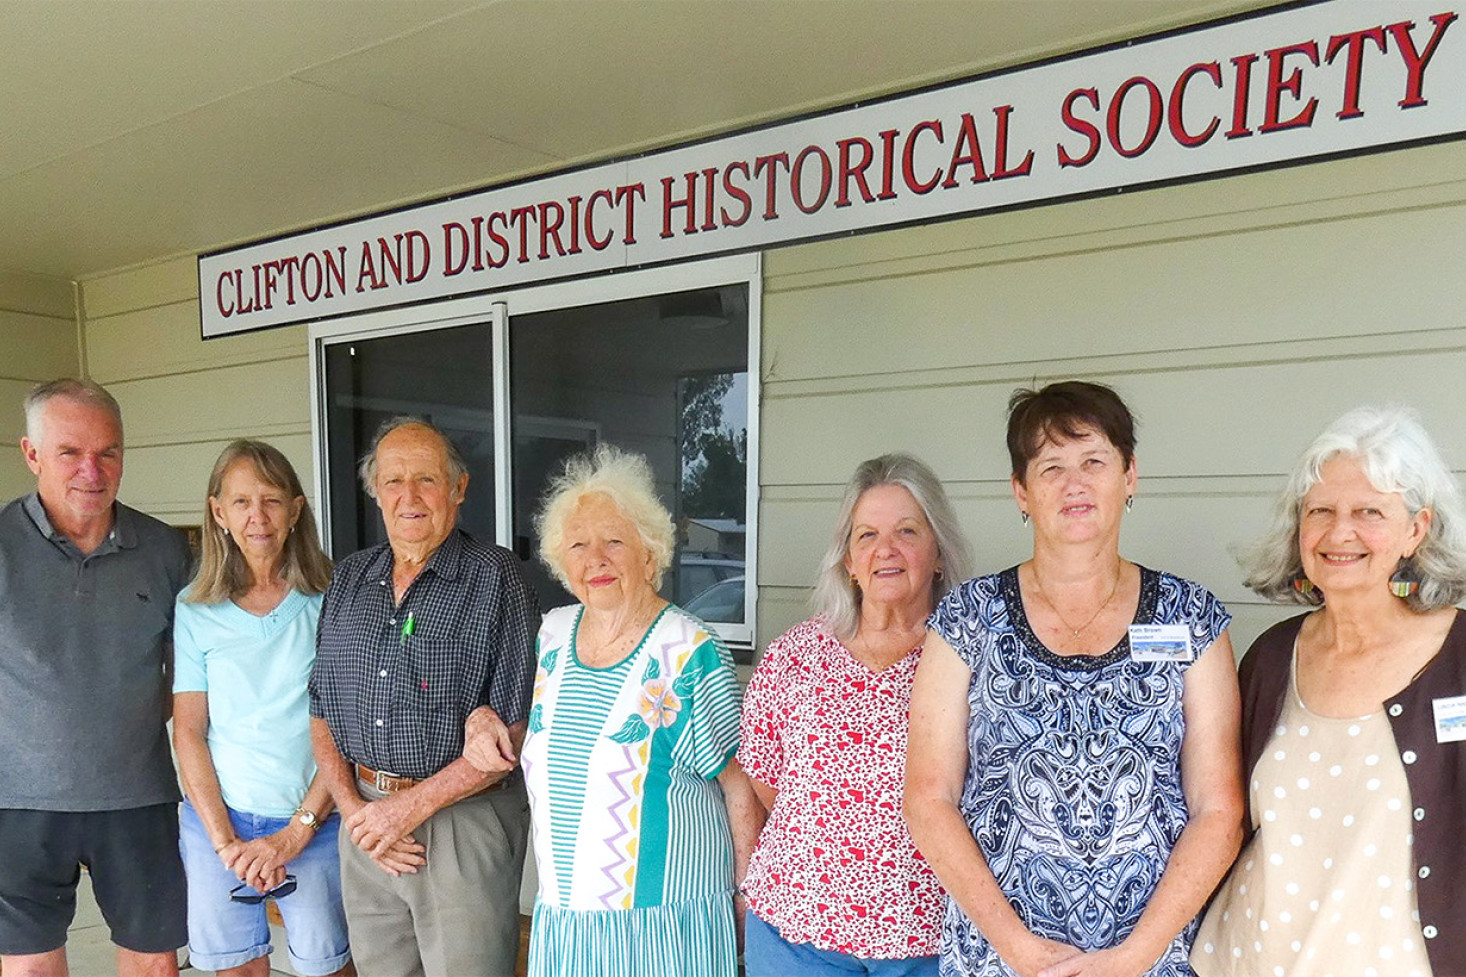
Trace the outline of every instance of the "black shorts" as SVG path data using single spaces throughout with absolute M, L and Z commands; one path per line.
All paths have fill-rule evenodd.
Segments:
M 74 914 L 81 865 L 89 869 L 95 896 L 116 945 L 141 953 L 172 952 L 187 942 L 185 880 L 179 851 L 177 805 L 170 803 L 134 809 L 99 812 L 58 812 L 0 809 L 0 945 L 0 954 L 30 954 L 50 952 L 63 946 Z

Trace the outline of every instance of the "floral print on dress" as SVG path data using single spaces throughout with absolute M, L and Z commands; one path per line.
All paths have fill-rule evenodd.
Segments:
M 901 814 L 910 695 L 919 649 L 877 674 L 858 661 L 819 617 L 799 624 L 770 643 L 745 694 L 739 762 L 753 778 L 778 790 L 774 807 L 756 848 L 744 886 L 752 910 L 786 940 L 867 959 L 902 959 L 936 954 L 944 899 L 934 873 L 917 850 Z
M 654 730 L 674 725 L 682 707 L 682 701 L 667 678 L 663 677 L 655 677 L 643 683 L 637 707 L 639 715 L 649 728 Z

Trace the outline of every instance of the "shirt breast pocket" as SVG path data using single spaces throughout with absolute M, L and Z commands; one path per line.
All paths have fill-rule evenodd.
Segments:
M 419 726 L 425 743 L 461 749 L 463 723 L 466 718 L 461 707 L 460 653 L 456 642 L 451 639 L 418 639 L 409 641 L 404 663 L 407 687 L 400 703 L 411 715 L 410 723 Z

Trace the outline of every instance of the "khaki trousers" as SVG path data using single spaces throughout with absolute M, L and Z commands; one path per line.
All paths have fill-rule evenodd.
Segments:
M 353 957 L 361 977 L 514 977 L 519 937 L 519 891 L 529 823 L 529 809 L 522 778 L 515 776 L 511 785 L 469 798 L 436 813 L 413 834 L 426 848 L 427 863 L 415 873 L 392 878 L 352 843 L 344 824 L 340 836 L 342 887 Z M 358 788 L 368 801 L 384 796 L 369 785 L 358 782 Z

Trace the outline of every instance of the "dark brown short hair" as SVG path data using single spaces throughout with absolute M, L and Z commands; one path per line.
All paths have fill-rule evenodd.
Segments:
M 1109 386 L 1087 381 L 1071 380 L 1052 383 L 1039 389 L 1023 388 L 1014 391 L 1008 405 L 1007 445 L 1011 461 L 1013 477 L 1023 483 L 1028 463 L 1045 442 L 1072 439 L 1082 436 L 1088 428 L 1102 433 L 1120 453 L 1127 468 L 1133 460 L 1135 447 L 1134 417 L 1119 395 Z

